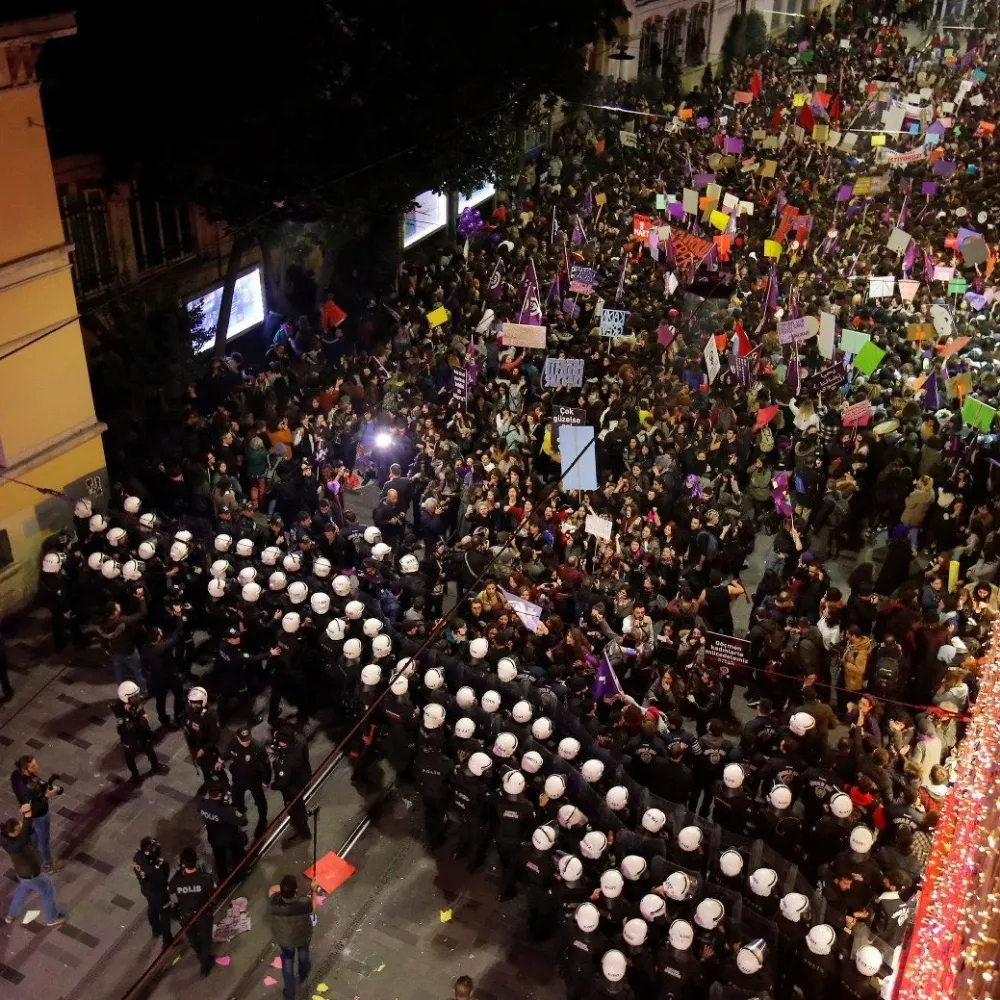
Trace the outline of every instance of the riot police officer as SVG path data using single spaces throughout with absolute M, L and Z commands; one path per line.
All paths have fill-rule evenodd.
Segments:
M 142 839 L 138 850 L 133 857 L 133 870 L 139 883 L 140 889 L 147 903 L 147 916 L 153 937 L 160 937 L 163 949 L 167 948 L 172 938 L 169 889 L 169 864 L 162 856 L 160 845 L 155 838 L 146 836 Z
M 419 753 L 415 767 L 417 783 L 423 799 L 425 826 L 429 846 L 434 849 L 440 846 L 444 840 L 451 781 L 455 766 L 439 747 L 427 744 Z M 397 678 L 394 685 L 406 678 Z
M 171 903 L 179 921 L 184 925 L 201 910 L 210 898 L 215 888 L 215 879 L 199 865 L 196 850 L 188 846 L 180 853 L 180 869 L 169 882 Z M 212 952 L 212 932 L 213 926 L 211 910 L 207 910 L 185 931 L 189 942 L 199 959 L 203 976 L 207 976 L 215 966 Z
M 154 748 L 152 731 L 147 717 L 143 709 L 140 690 L 134 681 L 123 681 L 118 688 L 118 700 L 113 707 L 119 737 L 126 763 L 130 771 L 133 782 L 139 783 L 142 779 L 136 764 L 136 755 L 141 752 L 149 759 L 152 774 L 167 774 L 170 768 L 158 761 Z
M 270 760 L 265 749 L 255 742 L 250 729 L 244 726 L 233 736 L 224 756 L 224 761 L 228 764 L 232 781 L 232 803 L 241 814 L 246 814 L 246 792 L 250 793 L 257 809 L 258 817 L 253 839 L 258 838 L 267 827 L 268 805 L 264 786 L 272 782 L 272 769 Z
M 567 936 L 567 943 L 563 956 L 563 969 L 566 982 L 567 1000 L 582 1000 L 597 974 L 598 962 L 608 948 L 607 938 L 599 931 L 600 915 L 596 906 L 590 902 L 583 902 L 576 908 L 573 918 L 573 926 Z
M 184 721 L 184 735 L 195 764 L 202 774 L 204 782 L 198 793 L 204 791 L 219 759 L 218 743 L 220 735 L 220 728 L 216 713 L 208 707 L 208 693 L 203 687 L 192 687 L 188 693 L 188 706 Z
M 288 845 L 310 838 L 307 811 L 299 793 L 304 789 L 312 775 L 308 754 L 308 747 L 303 738 L 284 725 L 276 731 L 273 746 L 274 751 L 272 788 L 280 792 L 286 807 L 291 803 L 290 820 L 294 833 L 283 842 Z
M 199 812 L 205 822 L 208 840 L 215 860 L 217 877 L 221 881 L 225 880 L 245 851 L 246 837 L 242 829 L 247 823 L 245 815 L 240 814 L 232 804 L 223 800 L 224 784 L 216 777 L 209 780 L 208 797 L 202 799 L 199 805 Z
M 519 854 L 522 843 L 526 840 L 528 831 L 534 820 L 534 811 L 531 805 L 524 797 L 525 780 L 521 772 L 512 770 L 505 775 L 502 782 L 502 795 L 495 800 L 495 819 L 494 838 L 501 865 L 501 889 L 497 900 L 504 901 L 514 897 L 519 873 Z
M 453 857 L 458 860 L 470 852 L 469 871 L 474 871 L 483 864 L 488 843 L 489 819 L 491 812 L 491 790 L 486 776 L 492 766 L 492 760 L 485 752 L 474 752 L 455 776 L 453 788 L 453 800 L 459 823 L 457 840 Z

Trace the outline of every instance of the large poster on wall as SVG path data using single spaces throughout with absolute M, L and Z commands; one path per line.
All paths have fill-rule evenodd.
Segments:
M 416 197 L 414 207 L 403 215 L 403 247 L 406 248 L 444 228 L 448 220 L 448 199 L 445 194 L 426 191 Z
M 226 337 L 228 341 L 264 321 L 264 298 L 261 266 L 257 266 L 236 278 L 232 307 Z M 222 302 L 223 285 L 220 284 L 201 295 L 185 302 L 189 313 L 200 311 L 199 329 L 207 333 L 214 330 L 217 324 Z M 214 347 L 211 339 L 199 349 L 204 352 Z

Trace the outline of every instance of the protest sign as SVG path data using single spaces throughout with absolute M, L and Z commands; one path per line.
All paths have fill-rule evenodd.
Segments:
M 582 359 L 550 358 L 546 359 L 543 374 L 543 385 L 550 387 L 580 387 L 583 383 L 585 361 Z
M 718 670 L 721 676 L 742 676 L 749 670 L 751 653 L 751 640 L 736 638 L 725 634 L 708 631 L 705 636 L 705 651 L 704 660 L 707 667 Z
M 613 522 L 600 516 L 591 514 L 586 516 L 585 527 L 585 532 L 589 534 L 605 540 L 610 540 L 612 536 Z
M 592 293 L 594 284 L 596 277 L 596 269 L 579 265 L 574 265 L 571 269 L 569 290 L 571 293 L 588 295 Z
M 806 339 L 810 336 L 809 326 L 805 317 L 787 320 L 778 323 L 778 330 L 779 342 L 782 344 L 788 344 Z
M 583 409 L 559 405 L 553 407 L 551 418 L 554 425 L 559 426 L 581 426 L 587 423 L 587 411 Z
M 544 349 L 546 345 L 546 327 L 513 323 L 503 323 L 501 329 L 501 334 L 505 348 L 509 346 Z
M 841 416 L 842 425 L 845 427 L 860 427 L 867 426 L 871 417 L 871 410 L 869 402 L 865 399 L 860 402 L 852 405 L 844 409 Z
M 601 313 L 599 336 L 614 339 L 622 337 L 625 331 L 625 326 L 628 314 L 625 310 L 604 308 Z

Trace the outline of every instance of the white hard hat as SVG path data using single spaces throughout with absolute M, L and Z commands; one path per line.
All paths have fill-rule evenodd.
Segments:
M 531 704 L 523 700 L 516 703 L 512 710 L 512 717 L 516 723 L 526 724 L 531 720 L 533 712 Z
M 697 850 L 702 844 L 704 837 L 702 830 L 698 827 L 693 825 L 685 827 L 679 831 L 677 841 L 679 848 L 686 852 L 692 852 Z
M 301 568 L 301 555 L 297 552 L 292 552 L 285 556 L 282 561 L 282 566 L 287 573 L 293 573 L 298 572 Z
M 494 743 L 493 750 L 494 755 L 506 759 L 512 757 L 517 749 L 518 741 L 515 735 L 506 731 L 498 735 Z
M 287 585 L 287 578 L 284 572 L 277 570 L 270 574 L 269 581 L 269 590 L 276 591 L 284 590 Z
M 123 507 L 125 511 L 131 514 L 138 514 L 142 506 L 141 501 L 137 496 L 128 496 L 123 503 Z
M 395 677 L 390 686 L 390 690 L 394 695 L 401 696 L 407 693 L 409 685 L 408 679 L 404 676 L 400 675 L 400 676 Z
M 501 705 L 501 697 L 497 691 L 489 690 L 484 693 L 481 699 L 481 708 L 488 713 L 492 714 L 498 711 Z
M 875 946 L 868 944 L 859 948 L 855 956 L 855 964 L 858 971 L 862 976 L 870 977 L 875 975 L 880 969 L 883 963 L 881 951 Z
M 391 547 L 384 542 L 380 542 L 372 547 L 371 556 L 374 560 L 381 562 L 391 555 Z
M 256 582 L 251 582 L 243 586 L 241 593 L 242 599 L 249 603 L 254 603 L 259 599 L 262 589 Z
M 471 641 L 469 645 L 469 652 L 472 659 L 477 660 L 483 659 L 487 654 L 489 647 L 488 639 L 483 638 L 476 638 Z
M 380 634 L 373 639 L 372 644 L 372 650 L 375 657 L 381 658 L 387 656 L 391 653 L 392 645 L 391 639 L 386 634 Z
M 89 519 L 92 515 L 92 502 L 88 499 L 81 499 L 76 502 L 74 508 L 74 516 L 79 519 Z
M 445 680 L 443 671 L 438 668 L 429 668 L 425 673 L 423 679 L 423 684 L 426 689 L 432 691 L 440 689 L 444 686 Z
M 791 892 L 786 894 L 780 899 L 779 908 L 783 916 L 788 920 L 796 923 L 802 920 L 808 920 L 809 910 L 809 899 L 803 893 Z
M 359 639 L 351 638 L 345 642 L 342 650 L 345 658 L 355 660 L 360 659 L 362 652 L 362 645 Z
M 588 902 L 584 902 L 577 907 L 574 916 L 578 928 L 585 933 L 589 933 L 595 931 L 600 923 L 600 915 L 596 906 L 592 903 Z M 567 858 L 566 860 L 576 860 L 579 865 L 579 859 Z
M 240 538 L 236 544 L 236 553 L 239 557 L 246 558 L 253 556 L 254 544 L 252 540 L 248 538 Z
M 240 570 L 237 576 L 239 583 L 244 586 L 256 580 L 257 572 L 255 568 L 251 566 L 247 566 Z
M 127 532 L 122 527 L 113 527 L 107 531 L 106 537 L 109 544 L 116 547 L 124 543 L 127 538 Z
M 607 838 L 605 834 L 599 831 L 591 831 L 584 835 L 580 842 L 580 851 L 583 856 L 590 860 L 596 860 L 601 857 L 607 846 Z
M 140 558 L 147 561 L 153 558 L 156 550 L 155 543 L 149 540 L 145 540 L 139 544 L 137 551 Z
M 170 559 L 174 562 L 180 562 L 187 558 L 189 551 L 188 547 L 185 543 L 178 541 L 174 541 L 171 546 L 169 552 Z
M 313 612 L 318 615 L 324 615 L 328 613 L 330 608 L 330 598 L 328 594 L 321 592 L 316 592 L 311 595 L 310 601 L 310 605 Z
M 96 533 L 102 533 L 108 529 L 108 523 L 101 514 L 94 514 L 89 521 L 89 531 Z
M 192 532 L 186 529 L 180 529 L 174 533 L 174 539 L 188 545 L 193 539 Z
M 347 603 L 344 610 L 344 615 L 347 620 L 359 620 L 364 612 L 364 606 L 362 602 L 357 600 L 352 600 Z
M 558 756 L 564 760 L 571 761 L 577 757 L 581 748 L 579 741 L 571 737 L 566 737 L 561 740 L 558 745 Z
M 351 582 L 348 576 L 341 574 L 334 577 L 332 586 L 335 594 L 339 597 L 347 597 L 351 592 Z
M 139 520 L 140 527 L 141 526 L 148 529 L 153 529 L 157 523 L 157 517 L 155 513 L 151 512 L 147 512 L 140 515 Z
M 120 576 L 120 568 L 118 563 L 112 559 L 106 559 L 101 566 L 101 574 L 107 579 L 114 579 Z
M 519 795 L 524 791 L 525 785 L 525 780 L 520 771 L 512 770 L 503 776 L 502 785 L 503 791 L 509 795 Z
M 874 843 L 874 836 L 871 830 L 864 826 L 858 825 L 852 830 L 849 839 L 849 843 L 850 849 L 856 853 L 863 854 L 867 854 L 871 849 Z
M 610 788 L 606 794 L 605 799 L 607 805 L 612 811 L 617 812 L 627 807 L 628 802 L 628 789 L 624 786 L 618 785 Z
M 815 720 L 813 716 L 806 712 L 796 712 L 791 717 L 789 721 L 789 727 L 794 734 L 799 737 L 803 736 L 815 727 Z
M 365 542 L 369 545 L 373 546 L 381 541 L 381 532 L 376 526 L 370 526 L 365 529 L 363 536 Z
M 454 735 L 460 739 L 469 739 L 474 737 L 476 729 L 475 721 L 467 717 L 462 717 L 455 723 L 454 730 Z
M 42 564 L 42 572 L 51 574 L 57 573 L 61 570 L 65 557 L 63 553 L 55 552 L 49 552 L 43 557 Z
M 727 877 L 732 878 L 741 874 L 744 866 L 744 859 L 742 854 L 736 849 L 727 849 L 721 853 L 719 860 L 719 867 L 722 873 Z
M 823 923 L 813 926 L 806 935 L 805 942 L 810 952 L 817 955 L 830 955 L 836 940 L 836 931 L 831 925 Z
M 556 841 L 556 835 L 550 826 L 543 825 L 536 828 L 532 835 L 532 843 L 536 850 L 545 851 L 551 849 L 554 845 Z M 505 780 L 505 791 L 506 789 L 506 778 Z M 511 772 L 512 775 L 518 772 Z
M 720 901 L 709 896 L 699 902 L 695 911 L 695 923 L 700 927 L 706 930 L 714 930 L 722 920 L 725 915 L 725 908 Z
M 623 877 L 631 881 L 636 881 L 644 876 L 648 868 L 646 860 L 642 856 L 631 854 L 633 855 L 626 855 L 622 860 L 619 867 Z
M 281 557 L 281 550 L 275 546 L 269 546 L 264 548 L 261 554 L 261 562 L 265 565 L 272 566 L 277 565 L 278 561 Z
M 745 778 L 745 774 L 742 767 L 736 763 L 727 764 L 723 771 L 723 781 L 726 787 L 733 789 L 737 789 L 742 786 Z
M 540 741 L 548 740 L 552 736 L 553 729 L 551 721 L 546 717 L 541 717 L 533 721 L 532 728 L 532 734 L 534 738 Z
M 587 817 L 579 808 L 569 803 L 566 803 L 559 807 L 557 817 L 560 827 L 567 830 L 571 830 L 581 826 L 586 826 L 587 822 Z
M 466 710 L 474 707 L 477 703 L 477 699 L 474 691 L 472 687 L 466 685 L 459 688 L 456 694 L 456 702 L 460 708 Z
M 140 693 L 140 689 L 136 683 L 132 681 L 127 680 L 118 685 L 117 693 L 119 700 L 124 703 Z
M 766 950 L 766 944 L 763 939 L 757 939 L 740 948 L 737 954 L 736 963 L 739 970 L 746 975 L 756 974 L 763 967 Z
M 474 776 L 481 776 L 492 767 L 492 761 L 487 754 L 480 752 L 476 752 L 470 756 L 467 767 Z
M 606 980 L 610 982 L 619 982 L 625 977 L 627 969 L 627 962 L 625 956 L 619 950 L 613 949 L 606 952 L 602 958 L 601 963 L 602 972 Z
M 419 562 L 416 556 L 412 554 L 406 554 L 399 559 L 399 567 L 402 574 L 413 574 L 419 571 Z
M 693 886 L 691 878 L 684 872 L 677 871 L 669 875 L 663 884 L 664 890 L 671 899 L 677 901 L 682 901 L 688 899 L 691 894 Z
M 361 674 L 361 681 L 363 685 L 370 686 L 375 686 L 379 684 L 382 676 L 382 672 L 381 668 L 378 664 L 370 663 L 363 667 Z
M 668 933 L 668 939 L 671 946 L 678 951 L 685 951 L 691 948 L 694 938 L 694 929 L 688 921 L 681 919 L 675 919 L 671 924 Z
M 231 535 L 222 533 L 215 537 L 214 542 L 214 547 L 216 552 L 224 553 L 228 551 L 232 545 L 233 540 Z
M 623 938 L 626 943 L 631 946 L 640 946 L 644 944 L 646 940 L 648 932 L 648 926 L 645 921 L 639 918 L 632 918 L 626 921 L 623 930 Z
M 416 661 L 411 657 L 405 657 L 398 660 L 396 664 L 396 671 L 400 671 L 409 678 L 415 673 Z
M 423 713 L 423 727 L 428 730 L 433 730 L 441 727 L 445 721 L 446 713 L 444 707 L 439 704 L 432 703 L 425 706 Z
M 332 565 L 329 559 L 322 556 L 314 560 L 312 570 L 314 575 L 319 578 L 325 578 L 329 576 L 332 571 Z
M 583 876 L 583 867 L 580 859 L 572 855 L 564 855 L 559 859 L 558 866 L 558 872 L 564 882 L 576 882 Z M 591 906 L 594 904 L 582 904 Z
M 230 564 L 225 560 L 222 559 L 213 561 L 210 570 L 211 576 L 220 579 L 225 577 L 230 569 Z
M 751 875 L 748 881 L 749 886 L 752 892 L 756 895 L 764 897 L 768 896 L 777 884 L 778 880 L 777 872 L 772 868 L 761 867 L 754 871 Z
M 226 590 L 226 583 L 221 579 L 214 577 L 208 582 L 208 592 L 210 596 L 217 599 L 225 596 Z
M 300 580 L 291 583 L 288 588 L 288 596 L 292 604 L 300 604 L 304 602 L 308 596 L 308 588 L 306 584 Z
M 617 898 L 621 895 L 624 887 L 624 881 L 619 871 L 612 869 L 603 873 L 600 878 L 600 890 L 603 896 L 610 899 Z
M 295 612 L 288 612 L 283 617 L 281 621 L 282 628 L 285 632 L 292 633 L 297 632 L 300 626 L 300 616 Z
M 849 795 L 843 792 L 837 792 L 831 798 L 829 802 L 830 811 L 835 817 L 843 819 L 851 816 L 854 808 L 853 803 Z
M 514 659 L 510 657 L 502 657 L 497 664 L 497 675 L 502 682 L 509 683 L 516 679 L 518 670 L 517 665 Z
M 666 905 L 661 896 L 653 893 L 646 893 L 640 901 L 640 912 L 644 920 L 651 922 L 658 920 L 666 915 Z
M 87 562 L 89 569 L 96 571 L 100 571 L 104 558 L 103 553 L 99 551 L 94 551 L 88 557 Z
M 604 771 L 604 766 L 603 762 L 597 759 L 589 759 L 583 763 L 580 770 L 583 777 L 588 783 L 593 783 L 599 781 L 603 775 Z
M 546 779 L 544 785 L 544 792 L 549 799 L 559 799 L 565 794 L 566 786 L 565 778 L 561 775 L 557 774 L 551 774 Z
M 768 800 L 773 807 L 780 810 L 785 810 L 791 805 L 793 798 L 792 792 L 786 785 L 778 784 L 768 793 Z
M 642 825 L 643 829 L 650 833 L 656 833 L 660 832 L 666 823 L 666 816 L 663 811 L 655 807 L 651 807 L 644 812 L 642 819 Z
M 529 774 L 537 774 L 542 769 L 544 762 L 541 754 L 534 750 L 530 750 L 521 757 L 521 770 Z
M 191 688 L 188 693 L 187 699 L 189 703 L 200 704 L 207 704 L 208 698 L 207 692 L 203 687 L 197 686 Z

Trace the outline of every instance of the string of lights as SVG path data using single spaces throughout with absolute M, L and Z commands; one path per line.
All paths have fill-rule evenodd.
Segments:
M 1000 935 L 1000 715 L 1000 628 L 996 628 L 969 729 L 960 747 L 955 784 L 940 814 L 927 864 L 910 943 L 897 984 L 896 1000 L 978 1000 L 999 995 L 1000 981 L 997 970 Z

